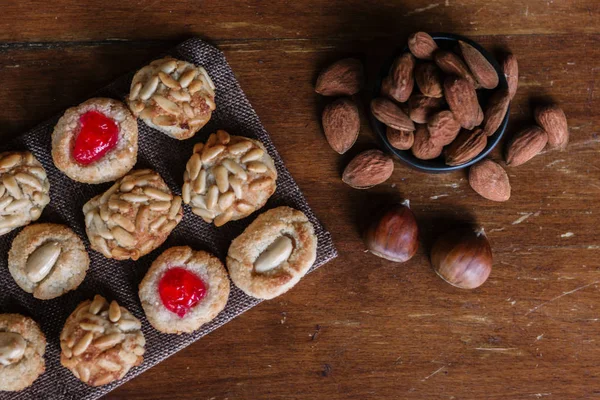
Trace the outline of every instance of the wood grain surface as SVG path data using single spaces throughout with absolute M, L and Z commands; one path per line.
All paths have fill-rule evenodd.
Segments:
M 242 86 L 314 210 L 332 234 L 341 256 L 302 281 L 294 290 L 247 313 L 107 396 L 112 399 L 586 399 L 600 397 L 599 299 L 600 275 L 600 131 L 598 83 L 600 76 L 600 4 L 597 0 L 499 1 L 456 0 L 358 1 L 337 0 L 281 1 L 113 1 L 5 1 L 0 12 L 0 130 L 3 141 L 82 100 L 118 76 L 139 67 L 183 39 L 198 35 L 222 48 Z M 414 171 L 398 163 L 390 181 L 367 191 L 353 190 L 340 181 L 341 170 L 354 153 L 377 144 L 367 123 L 365 103 L 360 139 L 350 152 L 341 157 L 329 148 L 320 127 L 320 112 L 328 100 L 314 94 L 313 84 L 319 69 L 342 56 L 354 55 L 365 61 L 371 82 L 383 61 L 415 30 L 450 32 L 467 35 L 494 52 L 509 49 L 519 57 L 521 80 L 512 108 L 508 136 L 532 120 L 532 105 L 551 98 L 562 105 L 570 123 L 571 141 L 566 152 L 546 152 L 521 167 L 508 169 L 513 193 L 509 202 L 500 204 L 484 200 L 469 188 L 465 171 L 435 176 Z M 439 233 L 465 222 L 485 226 L 494 252 L 494 268 L 488 282 L 477 290 L 463 291 L 447 285 L 432 272 L 427 255 L 432 241 Z M 421 245 L 416 257 L 404 264 L 395 264 L 365 253 L 360 235 L 373 209 L 394 198 L 409 198 L 421 228 Z M 491 158 L 501 160 L 500 147 Z

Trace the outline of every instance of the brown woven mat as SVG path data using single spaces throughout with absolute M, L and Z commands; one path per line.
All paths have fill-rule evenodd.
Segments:
M 209 251 L 224 261 L 230 243 L 259 213 L 240 221 L 231 222 L 218 229 L 205 223 L 186 206 L 183 220 L 172 233 L 163 246 L 136 262 L 108 260 L 98 253 L 90 250 L 91 266 L 85 280 L 77 290 L 50 301 L 37 300 L 17 286 L 7 270 L 7 253 L 17 231 L 0 237 L 0 313 L 21 313 L 32 318 L 39 323 L 48 340 L 46 351 L 46 372 L 29 388 L 19 393 L 0 392 L 0 399 L 94 399 L 98 398 L 221 326 L 261 302 L 246 295 L 233 286 L 227 307 L 217 318 L 191 335 L 163 335 L 151 327 L 145 318 L 137 294 L 137 287 L 151 263 L 166 248 L 178 245 L 185 245 Z M 281 205 L 287 205 L 303 211 L 314 225 L 318 240 L 317 260 L 311 271 L 336 257 L 337 253 L 330 236 L 313 214 L 299 188 L 289 173 L 255 112 L 240 87 L 222 52 L 199 39 L 194 38 L 184 42 L 168 53 L 173 56 L 205 67 L 216 86 L 216 109 L 209 124 L 192 139 L 184 141 L 173 140 L 139 122 L 139 150 L 137 167 L 154 169 L 159 172 L 173 191 L 179 194 L 186 163 L 196 142 L 206 140 L 209 134 L 221 128 L 231 133 L 259 139 L 265 146 L 274 160 L 278 171 L 277 190 L 262 211 Z M 91 388 L 77 380 L 72 373 L 60 365 L 59 334 L 67 317 L 81 301 L 91 298 L 98 293 L 109 299 L 115 299 L 143 322 L 142 329 L 147 341 L 143 365 L 131 370 L 123 380 L 98 388 Z M 1 150 L 30 149 L 45 167 L 51 184 L 51 202 L 45 209 L 40 221 L 60 223 L 70 226 L 90 246 L 85 234 L 82 206 L 90 198 L 106 190 L 111 184 L 89 185 L 73 182 L 55 168 L 50 157 L 51 134 L 58 116 L 27 133 Z M 133 73 L 116 81 L 96 95 L 123 99 L 128 92 Z

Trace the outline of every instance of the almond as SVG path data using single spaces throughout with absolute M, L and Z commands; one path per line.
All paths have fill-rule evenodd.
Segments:
M 466 42 L 459 41 L 459 44 L 461 51 L 463 57 L 469 67 L 472 74 L 480 85 L 482 87 L 486 89 L 493 89 L 497 87 L 499 82 L 498 73 L 492 65 L 481 52 Z
M 482 128 L 471 131 L 467 130 L 462 130 L 457 137 L 446 150 L 446 164 L 452 166 L 460 165 L 472 160 L 483 151 L 487 143 L 487 136 L 483 134 Z
M 378 150 L 367 150 L 357 155 L 347 166 L 343 172 L 342 181 L 354 188 L 359 189 L 366 189 L 381 183 L 387 180 L 392 175 L 394 167 L 393 160 L 389 156 Z
M 394 103 L 392 101 L 382 97 L 371 100 L 371 111 L 377 120 L 394 129 L 412 131 L 415 129 L 413 121 Z
M 543 128 L 547 132 L 548 138 L 548 144 L 550 148 L 564 150 L 568 144 L 569 138 L 569 132 L 566 117 L 562 109 L 554 104 L 553 105 L 549 105 L 537 107 L 534 114 L 537 124 Z
M 426 96 L 438 98 L 443 96 L 443 83 L 441 71 L 433 62 L 420 63 L 415 69 L 415 80 L 422 94 Z
M 434 159 L 440 156 L 443 150 L 443 146 L 441 146 L 432 141 L 426 126 L 424 125 L 418 125 L 414 135 L 414 141 L 413 145 L 411 149 L 414 156 L 419 159 L 424 160 L 429 160 Z
M 548 141 L 548 134 L 544 130 L 537 126 L 533 126 L 525 129 L 516 134 L 507 148 L 506 159 L 507 165 L 514 166 L 518 166 L 524 164 L 535 156 L 544 148 Z
M 431 140 L 440 146 L 445 146 L 453 142 L 457 136 L 461 128 L 460 124 L 456 120 L 451 111 L 445 110 L 433 115 L 428 121 L 427 125 Z
M 413 91 L 414 83 L 414 75 L 415 59 L 413 55 L 407 52 L 395 60 L 390 70 L 390 74 L 383 80 L 382 85 L 381 94 L 402 103 L 407 101 Z
M 500 89 L 495 92 L 492 95 L 489 99 L 484 116 L 484 121 L 483 130 L 485 135 L 490 136 L 494 134 L 500 126 L 506 115 L 510 101 L 510 95 L 508 89 Z
M 518 64 L 516 56 L 510 53 L 505 55 L 502 64 L 502 69 L 504 73 L 508 83 L 509 92 L 511 102 L 514 97 L 517 91 L 519 74 L 518 69 Z
M 422 59 L 431 60 L 434 52 L 439 48 L 431 36 L 425 32 L 417 32 L 410 35 L 408 41 L 408 46 L 412 54 L 417 58 Z
M 478 84 L 465 63 L 462 60 L 459 56 L 452 52 L 444 50 L 439 50 L 434 53 L 434 60 L 437 66 L 445 73 L 449 75 L 454 75 L 465 79 L 472 84 L 474 88 L 478 88 Z
M 388 127 L 387 126 L 386 136 L 391 146 L 397 149 L 402 150 L 407 150 L 411 148 L 414 142 L 414 135 L 412 131 L 406 131 L 398 130 Z
M 477 94 L 475 88 L 465 78 L 449 77 L 444 82 L 444 92 L 446 100 L 455 118 L 463 128 L 470 130 L 479 125 L 483 119 L 483 112 L 478 102 Z
M 363 64 L 357 59 L 353 58 L 347 58 L 336 62 L 325 69 L 320 73 L 315 86 L 315 91 L 320 94 L 326 96 L 337 96 L 346 95 L 350 96 L 355 94 L 361 90 L 364 80 Z
M 322 121 L 324 132 L 328 142 L 334 151 L 342 155 L 353 146 L 358 136 L 360 128 L 360 119 L 358 109 L 354 101 L 348 98 L 339 98 L 325 107 L 322 117 Z
M 428 97 L 418 93 L 414 93 L 410 98 L 408 103 L 409 107 L 409 115 L 411 120 L 417 123 L 426 123 L 430 115 L 438 111 L 445 103 L 443 98 Z
M 511 193 L 511 188 L 508 176 L 505 170 L 497 163 L 491 160 L 487 159 L 472 166 L 469 171 L 469 183 L 473 190 L 486 199 L 499 202 L 507 201 L 510 197 Z

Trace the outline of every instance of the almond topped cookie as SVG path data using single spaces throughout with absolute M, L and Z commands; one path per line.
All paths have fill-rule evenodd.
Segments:
M 52 133 L 52 158 L 57 168 L 70 178 L 76 181 L 86 183 L 100 183 L 112 181 L 121 177 L 131 170 L 137 161 L 138 141 L 138 131 L 137 122 L 131 113 L 122 102 L 108 98 L 92 98 L 77 106 L 68 109 L 59 120 Z
M 182 190 L 182 197 L 184 202 L 191 205 L 193 213 L 201 217 L 208 223 L 214 222 L 215 226 L 221 226 L 232 220 L 239 220 L 262 208 L 276 189 L 277 172 L 273 160 L 259 141 L 240 136 L 229 135 L 226 131 L 220 130 L 210 135 L 206 143 L 197 143 L 194 148 L 194 153 L 186 165 Z
M 130 108 L 134 115 L 143 120 L 145 124 L 179 140 L 190 138 L 207 123 L 216 107 L 215 102 L 215 86 L 204 68 L 185 61 L 175 59 L 171 57 L 167 57 L 152 62 L 138 71 L 133 77 L 128 102 Z

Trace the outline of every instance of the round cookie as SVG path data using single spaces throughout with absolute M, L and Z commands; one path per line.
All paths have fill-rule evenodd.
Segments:
M 91 248 L 101 253 L 106 257 L 121 260 L 131 259 L 135 260 L 160 246 L 181 220 L 183 215 L 182 201 L 180 196 L 173 196 L 169 188 L 159 174 L 149 169 L 133 171 L 118 181 L 103 194 L 93 198 L 84 205 L 83 210 L 85 217 L 86 232 L 91 244 Z
M 190 138 L 210 120 L 212 112 L 216 109 L 215 100 L 215 86 L 204 68 L 184 61 L 168 57 L 152 62 L 138 71 L 133 77 L 128 102 L 130 108 L 134 115 L 142 119 L 145 124 L 173 138 L 181 140 Z
M 31 319 L 18 314 L 0 314 L 0 391 L 20 391 L 30 386 L 45 370 L 45 364 L 44 357 L 46 345 L 46 339 L 36 322 Z
M 52 157 L 57 168 L 70 178 L 79 182 L 95 184 L 112 181 L 121 177 L 131 170 L 137 161 L 138 143 L 138 131 L 137 122 L 126 106 L 119 101 L 108 98 L 92 98 L 77 106 L 68 109 L 59 120 L 52 134 Z
M 194 149 L 194 153 L 186 165 L 182 190 L 182 197 L 184 202 L 191 205 L 193 213 L 201 217 L 208 223 L 214 222 L 215 226 L 221 226 L 232 220 L 239 220 L 262 208 L 269 198 L 276 190 L 277 173 L 273 160 L 259 141 L 239 136 L 231 136 L 223 130 L 219 130 L 216 134 L 211 134 L 206 143 L 197 143 Z
M 8 269 L 16 282 L 25 292 L 32 293 L 35 298 L 45 300 L 52 299 L 77 288 L 84 279 L 89 266 L 89 258 L 82 240 L 69 228 L 63 225 L 43 223 L 27 226 L 15 237 L 8 255 Z
M 45 206 L 50 202 L 49 191 L 50 185 L 44 168 L 31 152 L 5 152 L 0 154 L 0 235 L 4 235 L 16 228 L 26 225 L 40 217 Z
M 226 270 L 220 260 L 205 251 L 195 251 L 186 246 L 169 248 L 155 260 L 139 286 L 139 296 L 147 318 L 156 329 L 164 333 L 189 333 L 199 329 L 203 325 L 214 319 L 225 308 L 230 292 L 230 285 Z
M 60 345 L 62 350 L 60 360 L 62 365 L 67 368 L 79 379 L 90 386 L 101 386 L 123 378 L 132 367 L 140 365 L 143 361 L 143 355 L 145 351 L 145 339 L 141 329 L 141 322 L 126 309 L 114 301 L 109 304 L 103 296 L 96 295 L 92 301 L 88 300 L 81 303 L 68 318 L 60 335 Z
M 302 212 L 288 207 L 279 207 L 270 210 L 258 216 L 245 230 L 241 235 L 234 239 L 229 249 L 226 261 L 230 276 L 235 285 L 247 294 L 253 297 L 263 299 L 271 299 L 288 291 L 306 274 L 316 259 L 317 238 L 314 233 L 313 226 Z

